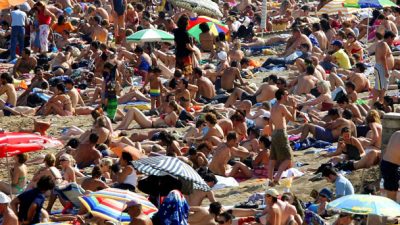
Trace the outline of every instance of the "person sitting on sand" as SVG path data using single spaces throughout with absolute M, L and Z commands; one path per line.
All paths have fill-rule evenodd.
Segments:
M 208 142 L 215 146 L 216 145 L 221 142 L 224 138 L 224 133 L 222 129 L 218 123 L 217 117 L 212 113 L 207 113 L 204 117 L 204 119 L 206 127 L 203 127 L 201 131 L 202 135 L 202 136 L 192 139 L 195 141 L 202 140 L 200 141 Z
M 21 56 L 17 61 L 13 68 L 13 75 L 15 75 L 17 77 L 24 74 L 30 73 L 30 71 L 34 69 L 36 67 L 37 63 L 37 61 L 35 57 L 33 56 L 31 56 L 31 50 L 28 48 L 24 48 Z
M 98 191 L 109 187 L 105 182 L 100 179 L 102 174 L 99 166 L 94 166 L 91 173 L 91 177 L 88 177 L 83 180 L 81 184 L 81 186 L 84 190 L 88 191 Z
M 268 136 L 261 136 L 259 139 L 259 144 L 260 148 L 257 155 L 253 161 L 252 160 L 252 165 L 254 169 L 259 168 L 265 171 L 267 171 L 268 170 L 270 154 L 270 150 L 271 142 Z M 257 173 L 259 172 L 255 170 L 254 172 Z
M 73 169 L 74 160 L 72 156 L 68 154 L 64 154 L 60 156 L 59 160 L 62 171 L 64 182 L 68 183 L 72 182 L 76 182 L 76 177 L 74 167 Z
M 196 81 L 196 83 L 195 83 L 198 88 L 198 90 L 196 94 L 196 102 L 205 103 L 205 104 L 210 103 L 211 103 L 216 95 L 216 91 L 213 84 L 210 79 L 204 76 L 203 75 L 203 71 L 200 67 L 195 67 L 193 70 L 193 76 Z
M 56 85 L 56 88 L 55 95 L 51 97 L 48 101 L 44 106 L 43 116 L 44 115 L 46 116 L 52 114 L 63 116 L 72 116 L 74 112 L 74 111 L 70 97 L 66 93 L 66 89 L 64 84 L 60 83 Z
M 216 219 L 219 214 L 222 213 L 222 206 L 220 202 L 214 202 L 210 204 L 208 210 L 206 207 L 196 206 L 191 206 L 190 208 L 188 222 L 192 225 L 205 225 L 203 224 L 212 225 L 217 225 Z
M 72 107 L 76 115 L 86 115 L 90 114 L 93 109 L 92 107 L 86 107 L 81 95 L 78 91 L 74 86 L 75 85 L 73 80 L 71 79 L 67 79 L 64 83 L 66 88 L 68 92 L 67 93 L 71 100 Z
M 7 98 L 6 97 L 5 103 L 3 107 L 0 108 L 1 109 L 3 109 L 4 116 L 10 116 L 12 113 L 6 109 L 4 109 L 4 106 L 8 107 L 11 108 L 15 107 L 17 102 L 17 94 L 13 83 L 14 81 L 12 76 L 8 73 L 2 73 L 0 79 L 1 83 L 0 88 L 0 96 L 4 94 L 6 94 Z
M 202 143 L 197 146 L 197 149 L 193 148 L 189 148 L 188 153 L 188 159 L 192 162 L 194 170 L 195 169 L 204 168 L 208 166 L 208 160 L 206 154 L 203 152 L 201 151 L 205 148 L 208 148 L 207 144 L 203 143 Z
M 202 205 L 203 200 L 207 198 L 210 202 L 211 203 L 216 202 L 215 195 L 214 197 L 214 193 L 212 190 L 205 192 L 206 191 L 194 190 L 193 191 L 190 195 L 186 196 L 185 196 L 187 200 L 190 207 L 194 206 L 198 206 Z M 209 187 L 212 188 L 218 181 L 214 174 L 211 173 L 207 173 L 202 177 Z
M 9 184 L 3 181 L 0 181 L 0 191 L 7 194 L 18 194 L 22 193 L 25 189 L 27 185 L 27 177 L 28 173 L 26 164 L 24 163 L 28 160 L 28 155 L 25 153 L 21 154 L 19 154 L 15 156 L 14 157 L 14 165 L 12 169 L 11 167 L 11 177 L 12 181 L 11 184 Z
M 244 81 L 242 78 L 238 65 L 239 63 L 236 61 L 232 61 L 229 67 L 224 70 L 220 78 L 220 80 L 217 80 L 215 85 L 217 89 L 219 87 L 227 91 L 229 93 L 233 92 L 235 87 L 240 87 L 245 90 L 249 91 L 248 87 L 246 87 L 249 83 Z M 216 83 L 220 82 L 220 84 L 219 85 Z
M 129 125 L 133 121 L 137 122 L 141 128 L 146 128 L 169 127 L 173 127 L 175 126 L 178 119 L 179 112 L 178 111 L 178 106 L 176 102 L 175 101 L 171 101 L 168 106 L 166 114 L 162 114 L 159 118 L 155 119 L 149 118 L 144 115 L 141 111 L 136 108 L 130 108 L 120 123 L 120 125 L 115 129 L 120 130 L 124 130 L 128 129 Z
M 10 224 L 19 224 L 18 219 L 18 218 L 13 210 L 9 207 L 9 202 L 10 204 L 11 200 L 9 196 L 2 192 L 0 192 L 0 210 L 1 224 L 3 225 Z
M 122 170 L 121 171 L 117 173 L 117 181 L 119 181 L 112 186 L 115 188 L 117 188 L 125 190 L 129 190 L 133 192 L 136 190 L 137 182 L 137 174 L 135 169 L 131 164 L 132 159 L 133 161 L 132 155 L 126 152 L 122 152 L 121 156 L 119 160 L 119 163 L 122 168 Z
M 35 76 L 32 78 L 31 83 L 25 91 L 18 97 L 17 101 L 17 105 L 22 105 L 22 106 L 27 104 L 27 99 L 29 95 L 34 89 L 35 88 L 41 88 L 41 90 L 43 86 L 42 83 L 46 83 L 48 84 L 47 80 L 44 77 L 43 68 L 39 66 L 37 66 L 34 70 Z
M 233 157 L 247 158 L 250 155 L 249 152 L 242 150 L 244 149 L 237 148 L 238 144 L 237 134 L 233 131 L 229 132 L 226 138 L 226 143 L 221 143 L 214 151 L 214 155 L 209 165 L 209 168 L 214 174 L 227 177 L 242 177 L 251 178 L 252 174 L 251 170 L 244 164 L 241 162 L 235 162 L 234 167 L 228 165 L 228 161 Z
M 343 110 L 347 109 L 347 110 L 351 111 L 353 116 L 352 118 L 353 122 L 357 125 L 364 124 L 365 119 L 361 114 L 359 109 L 355 103 L 350 102 L 349 98 L 345 95 L 342 95 L 337 101 L 338 106 Z
M 370 83 L 368 79 L 364 73 L 365 73 L 366 69 L 367 69 L 365 64 L 363 63 L 355 63 L 355 68 L 351 70 L 347 70 L 339 69 L 337 71 L 342 74 L 341 79 L 345 81 L 349 81 L 353 82 L 355 86 L 355 90 L 357 93 L 361 93 L 367 91 L 372 87 L 370 87 Z
M 78 168 L 82 169 L 89 166 L 93 164 L 96 165 L 100 164 L 100 161 L 102 157 L 102 155 L 96 148 L 96 147 L 99 137 L 96 133 L 91 133 L 89 137 L 89 141 L 88 142 L 80 143 L 80 144 L 77 149 L 72 154 L 74 158 Z
M 337 172 L 334 168 L 330 167 L 326 167 L 322 172 L 322 177 L 326 178 L 327 181 L 335 184 L 335 199 L 339 198 L 343 196 L 350 195 L 354 194 L 354 188 L 351 182 L 345 177 Z
M 62 183 L 63 179 L 63 178 L 60 172 L 55 166 L 56 161 L 56 157 L 52 153 L 48 153 L 43 160 L 45 164 L 45 167 L 40 168 L 35 174 L 31 180 L 31 181 L 28 186 L 28 190 L 29 189 L 36 187 L 37 183 L 40 179 L 41 177 L 46 176 L 50 176 L 55 184 L 58 185 Z
M 90 135 L 94 133 L 97 134 L 98 138 L 97 144 L 106 143 L 108 143 L 112 140 L 110 140 L 112 133 L 109 129 L 107 125 L 107 118 L 104 116 L 99 116 L 95 115 L 96 118 L 92 128 L 89 130 L 83 133 L 82 134 L 79 139 L 80 143 L 84 143 L 89 141 Z
M 298 105 L 301 109 L 301 111 L 327 111 L 333 107 L 334 103 L 331 98 L 331 94 L 329 88 L 329 84 L 325 81 L 319 81 L 317 84 L 317 90 L 320 95 L 317 97 L 315 97 L 311 95 L 307 95 L 307 100 L 304 102 L 298 104 Z
M 306 69 L 305 73 L 299 74 L 301 75 L 297 77 L 288 85 L 293 88 L 292 91 L 293 94 L 298 95 L 306 94 L 311 93 L 311 91 L 315 86 L 319 80 L 314 76 L 315 70 L 314 66 L 311 65 L 306 67 Z

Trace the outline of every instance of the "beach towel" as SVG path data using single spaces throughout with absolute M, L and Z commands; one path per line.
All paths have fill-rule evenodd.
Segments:
M 282 173 L 281 178 L 299 177 L 303 176 L 305 174 L 299 170 L 295 168 L 291 168 L 287 170 L 286 170 Z
M 82 189 L 77 183 L 73 182 L 66 185 L 59 186 L 54 188 L 54 191 L 56 195 L 57 195 L 64 200 L 72 203 L 73 207 L 78 208 L 82 207 L 81 206 L 81 204 L 78 198 L 79 197 L 83 195 L 84 195 L 85 190 Z
M 182 193 L 177 190 L 172 190 L 164 200 L 160 207 L 158 212 L 154 215 L 153 220 L 153 225 L 188 225 L 189 206 L 187 202 Z
M 239 183 L 232 177 L 225 177 L 216 175 L 217 181 L 217 183 L 213 186 L 212 190 L 218 190 L 230 187 L 238 187 L 239 185 Z
M 151 106 L 149 102 L 139 101 L 135 102 L 129 102 L 125 104 L 124 103 L 124 108 L 123 108 L 126 113 L 129 109 L 133 108 L 136 108 L 142 111 L 146 110 L 150 110 L 151 108 Z

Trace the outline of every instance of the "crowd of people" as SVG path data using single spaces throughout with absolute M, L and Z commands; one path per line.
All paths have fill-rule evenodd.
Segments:
M 65 186 L 77 185 L 88 193 L 111 187 L 136 192 L 142 176 L 131 163 L 142 158 L 164 155 L 177 158 L 193 167 L 211 188 L 218 183 L 218 177 L 231 177 L 240 180 L 258 177 L 266 178 L 268 187 L 262 200 L 265 209 L 225 209 L 212 192 L 195 190 L 185 195 L 175 190 L 170 192 L 163 202 L 158 198 L 149 199 L 160 209 L 152 218 L 144 213 L 140 203 L 133 201 L 126 203 L 126 211 L 131 217 L 131 224 L 226 224 L 238 221 L 242 224 L 325 224 L 324 219 L 332 215 L 325 206 L 334 199 L 355 193 L 352 183 L 339 171 L 352 171 L 380 166 L 386 196 L 397 201 L 400 159 L 398 152 L 400 131 L 393 133 L 384 153 L 382 118 L 387 113 L 396 112 L 400 75 L 399 44 L 400 8 L 396 7 L 363 11 L 353 14 L 314 14 L 330 1 L 308 2 L 285 0 L 268 2 L 268 14 L 265 29 L 262 22 L 261 2 L 252 0 L 220 1 L 221 19 L 230 31 L 217 33 L 205 22 L 198 25 L 201 32 L 196 38 L 188 32 L 189 22 L 198 15 L 193 11 L 179 8 L 168 0 L 157 3 L 151 1 L 103 0 L 82 1 L 70 0 L 41 1 L 29 0 L 24 3 L 1 11 L 0 58 L 3 62 L 0 67 L 0 107 L 3 118 L 12 116 L 49 118 L 53 116 L 93 118 L 93 125 L 87 130 L 74 126 L 64 128 L 60 137 L 67 142 L 61 151 L 29 159 L 27 153 L 15 155 L 11 173 L 11 182 L 0 181 L 0 224 L 34 224 L 43 221 L 71 221 L 82 223 L 110 224 L 110 222 L 92 215 L 81 205 L 74 205 L 60 193 Z M 296 166 L 293 151 L 310 147 L 314 142 L 337 146 L 334 150 L 311 156 L 324 163 L 315 171 L 336 187 L 334 191 L 325 188 L 315 193 L 315 203 L 305 205 L 292 193 L 280 193 L 273 187 L 281 185 L 282 173 Z M 127 41 L 127 37 L 142 29 L 160 29 L 174 35 L 174 42 L 136 43 Z M 53 124 L 35 119 L 34 128 L 28 131 L 44 135 Z M 341 213 L 334 225 L 353 225 L 353 214 Z M 261 62 L 257 56 L 267 49 L 273 48 L 277 53 Z M 53 207 L 58 200 L 63 207 L 63 214 L 54 214 Z M 28 172 L 32 165 L 43 165 L 32 177 Z M 284 34 L 268 35 L 279 26 Z M 205 198 L 212 204 L 206 208 L 202 206 Z M 262 32 L 268 34 L 265 38 L 257 35 Z M 17 195 L 13 200 L 8 195 Z

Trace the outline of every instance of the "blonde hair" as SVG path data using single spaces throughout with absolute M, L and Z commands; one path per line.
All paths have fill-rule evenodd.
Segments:
M 50 153 L 49 153 L 45 155 L 44 161 L 45 163 L 48 167 L 55 166 L 56 158 L 54 154 Z
M 112 166 L 113 162 L 111 158 L 104 158 L 102 159 L 100 164 L 103 165 L 110 167 Z
M 326 81 L 321 81 L 317 83 L 317 87 L 320 87 L 322 92 L 321 94 L 325 94 L 330 92 L 330 86 L 328 82 Z
M 369 111 L 366 117 L 366 121 L 367 123 L 371 123 L 375 122 L 381 124 L 380 114 L 379 114 L 377 110 L 372 110 L 370 111 Z

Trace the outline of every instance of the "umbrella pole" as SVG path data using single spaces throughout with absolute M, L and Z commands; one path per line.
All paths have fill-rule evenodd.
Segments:
M 369 32 L 369 28 L 370 18 L 368 13 L 367 27 L 366 38 L 366 44 L 368 44 L 368 43 L 369 39 L 368 41 Z
M 7 152 L 6 159 L 7 169 L 8 171 L 10 183 L 10 195 L 11 199 L 13 198 L 12 187 L 12 177 L 11 172 L 9 166 L 8 154 Z

